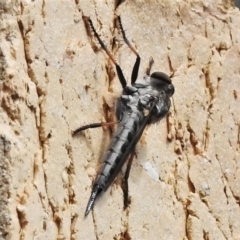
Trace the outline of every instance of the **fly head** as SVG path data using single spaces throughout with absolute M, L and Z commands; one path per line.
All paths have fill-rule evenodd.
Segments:
M 154 88 L 159 91 L 164 91 L 170 98 L 173 95 L 175 90 L 170 77 L 164 73 L 162 72 L 155 72 L 150 75 L 150 85 Z

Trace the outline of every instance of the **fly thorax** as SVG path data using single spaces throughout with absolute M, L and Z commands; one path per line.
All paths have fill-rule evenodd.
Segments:
M 139 103 L 140 107 L 144 108 L 142 109 L 148 109 L 148 111 L 151 107 L 151 105 L 153 101 L 153 99 L 155 99 L 159 97 L 159 92 L 153 89 L 149 86 L 149 87 L 143 89 L 139 89 Z
M 126 108 L 127 107 L 128 109 L 133 111 L 137 109 L 138 102 L 139 96 L 138 98 L 138 94 L 133 94 L 135 95 L 123 95 L 122 94 L 121 99 L 124 104 Z

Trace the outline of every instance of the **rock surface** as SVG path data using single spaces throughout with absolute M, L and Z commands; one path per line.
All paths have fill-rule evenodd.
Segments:
M 219 240 L 223 239 L 240 240 L 240 37 L 240 12 L 227 1 L 182 1 L 63 1 L 19 1 L 7 0 L 1 3 L 0 68 L 0 157 L 0 239 L 99 239 L 160 239 Z M 173 81 L 176 91 L 172 99 L 172 107 L 169 116 L 158 123 L 148 127 L 138 145 L 129 180 L 129 193 L 132 203 L 123 211 L 123 194 L 120 183 L 123 173 L 97 202 L 93 211 L 84 219 L 84 212 L 91 190 L 91 185 L 111 137 L 111 131 L 107 129 L 88 130 L 73 139 L 70 132 L 83 124 L 111 120 L 114 115 L 114 103 L 122 91 L 113 66 L 94 38 L 87 33 L 82 16 L 90 16 L 97 30 L 108 47 L 114 54 L 128 80 L 136 58 L 121 39 L 114 20 L 114 14 L 119 14 L 129 39 L 137 49 L 141 57 L 141 69 L 138 77 L 142 77 L 150 56 L 154 59 L 153 71 L 159 70 L 169 74 L 174 73 Z

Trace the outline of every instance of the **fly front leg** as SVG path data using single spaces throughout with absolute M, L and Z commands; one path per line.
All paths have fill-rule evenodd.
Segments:
M 94 123 L 86 125 L 83 126 L 73 131 L 72 132 L 72 136 L 73 136 L 82 131 L 90 128 L 106 127 L 109 127 L 114 125 L 120 122 L 118 121 L 114 121 L 112 122 L 106 122 Z
M 122 25 L 120 16 L 117 17 L 119 24 L 119 25 L 124 41 L 135 55 L 137 56 L 136 61 L 133 68 L 131 78 L 131 84 L 134 84 L 137 79 L 140 63 L 140 59 L 141 60 L 139 55 L 135 48 L 132 46 L 127 38 L 124 30 Z
M 94 34 L 94 35 L 97 39 L 99 43 L 103 49 L 109 57 L 110 59 L 113 63 L 115 65 L 118 77 L 123 89 L 127 86 L 127 83 L 122 71 L 120 67 L 117 63 L 113 56 L 107 48 L 101 39 L 99 35 L 95 29 L 91 20 L 89 17 L 83 17 L 84 20 L 87 20 Z

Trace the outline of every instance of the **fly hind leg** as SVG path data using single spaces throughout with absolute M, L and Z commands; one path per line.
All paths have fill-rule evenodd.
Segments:
M 130 199 L 128 195 L 129 191 L 128 184 L 128 180 L 131 168 L 132 162 L 134 157 L 135 151 L 135 147 L 130 155 L 128 162 L 127 167 L 124 178 L 122 181 L 122 186 L 124 202 L 124 209 L 126 209 L 129 205 L 130 203 Z

